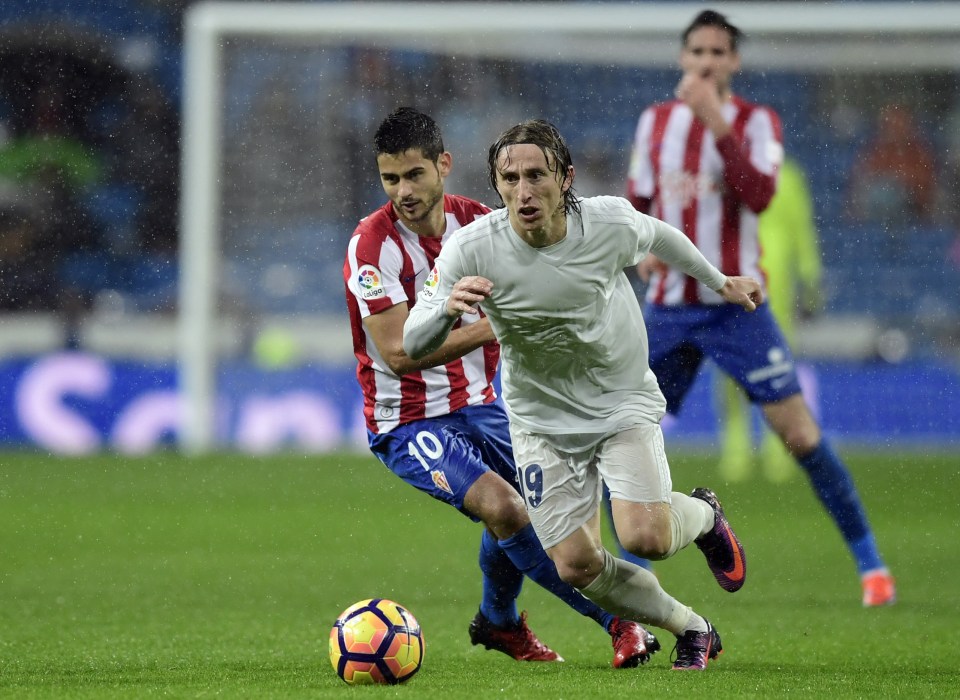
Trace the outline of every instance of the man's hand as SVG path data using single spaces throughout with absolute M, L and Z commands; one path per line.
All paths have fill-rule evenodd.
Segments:
M 762 289 L 758 281 L 750 277 L 739 277 L 728 277 L 726 283 L 718 292 L 726 302 L 736 304 L 751 312 L 755 310 L 759 304 L 763 303 L 764 297 Z
M 465 314 L 477 315 L 476 305 L 489 296 L 493 286 L 491 280 L 478 276 L 468 276 L 460 279 L 454 286 L 446 303 L 446 312 L 448 316 L 459 317 Z
M 682 77 L 675 91 L 676 97 L 690 107 L 696 118 L 703 122 L 713 133 L 716 139 L 725 135 L 729 128 L 722 116 L 722 100 L 715 80 L 708 75 L 702 75 L 695 72 L 687 72 Z
M 649 254 L 637 264 L 636 270 L 639 277 L 644 284 L 648 284 L 651 277 L 654 272 L 658 272 L 665 275 L 669 269 L 668 265 L 653 254 Z

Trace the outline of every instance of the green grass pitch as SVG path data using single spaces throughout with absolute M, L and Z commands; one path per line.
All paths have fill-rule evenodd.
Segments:
M 520 598 L 538 635 L 566 658 L 565 664 L 527 665 L 470 645 L 465 630 L 477 607 L 480 587 L 476 558 L 480 527 L 404 485 L 368 455 L 185 458 L 165 453 L 139 458 L 112 456 L 68 459 L 18 452 L 0 454 L 0 697 L 23 698 L 357 698 L 545 698 L 678 697 L 805 697 L 810 698 L 959 697 L 960 547 L 956 538 L 960 501 L 957 454 L 848 454 L 883 552 L 897 576 L 900 600 L 893 608 L 864 610 L 852 561 L 801 475 L 782 485 L 719 482 L 710 456 L 672 451 L 674 487 L 685 492 L 700 484 L 715 487 L 746 548 L 750 571 L 745 589 L 731 596 L 715 584 L 699 552 L 692 546 L 656 568 L 666 590 L 711 618 L 722 635 L 726 652 L 702 674 L 670 672 L 671 635 L 656 629 L 665 647 L 645 668 L 612 670 L 609 637 L 592 622 L 573 613 L 530 582 Z M 336 677 L 327 660 L 327 638 L 332 622 L 346 606 L 365 597 L 390 597 L 411 609 L 423 627 L 426 644 L 425 666 L 407 685 L 350 688 Z

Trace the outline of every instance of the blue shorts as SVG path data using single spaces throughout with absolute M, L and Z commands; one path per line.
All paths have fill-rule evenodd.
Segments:
M 385 434 L 375 434 L 368 431 L 369 446 L 374 455 L 405 482 L 441 501 L 452 505 L 476 522 L 481 520 L 464 510 L 463 500 L 467 491 L 479 477 L 490 471 L 496 472 L 519 492 L 519 484 L 510 440 L 508 417 L 499 402 L 465 407 L 446 416 L 416 421 L 402 425 Z
M 648 304 L 644 310 L 650 349 L 649 364 L 666 399 L 668 413 L 677 414 L 704 358 L 708 357 L 722 370 L 743 387 L 750 401 L 761 404 L 777 401 L 801 392 L 793 356 L 767 304 L 761 305 L 753 312 L 748 312 L 737 305 L 731 304 L 674 307 Z

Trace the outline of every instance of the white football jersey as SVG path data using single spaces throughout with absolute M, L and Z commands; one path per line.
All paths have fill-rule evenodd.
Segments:
M 413 355 L 431 343 L 452 323 L 443 308 L 454 284 L 464 276 L 478 275 L 493 281 L 492 295 L 481 304 L 502 347 L 502 394 L 512 422 L 522 429 L 542 435 L 562 450 L 586 449 L 608 435 L 638 424 L 658 422 L 665 412 L 665 402 L 648 362 L 647 335 L 639 303 L 623 269 L 636 264 L 650 251 L 690 271 L 716 290 L 724 284 L 726 278 L 703 258 L 683 234 L 664 223 L 636 211 L 627 200 L 614 196 L 581 199 L 582 216 L 568 215 L 566 238 L 546 248 L 532 248 L 513 231 L 504 208 L 463 227 L 444 247 L 405 327 L 405 349 Z

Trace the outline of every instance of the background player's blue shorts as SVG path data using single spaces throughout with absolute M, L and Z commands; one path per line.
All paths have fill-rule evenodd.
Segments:
M 644 309 L 650 349 L 649 364 L 666 399 L 668 412 L 676 415 L 705 357 L 709 357 L 717 366 L 741 385 L 752 402 L 762 404 L 780 400 L 801 392 L 793 356 L 767 305 L 761 305 L 752 313 L 735 304 L 705 305 L 677 307 L 649 304 Z
M 421 420 L 402 425 L 385 434 L 368 433 L 370 449 L 387 467 L 407 483 L 443 502 L 449 503 L 475 521 L 480 519 L 463 510 L 463 500 L 467 491 L 480 476 L 493 470 L 520 492 L 510 439 L 508 418 L 501 404 L 496 403 L 469 406 L 439 418 Z

